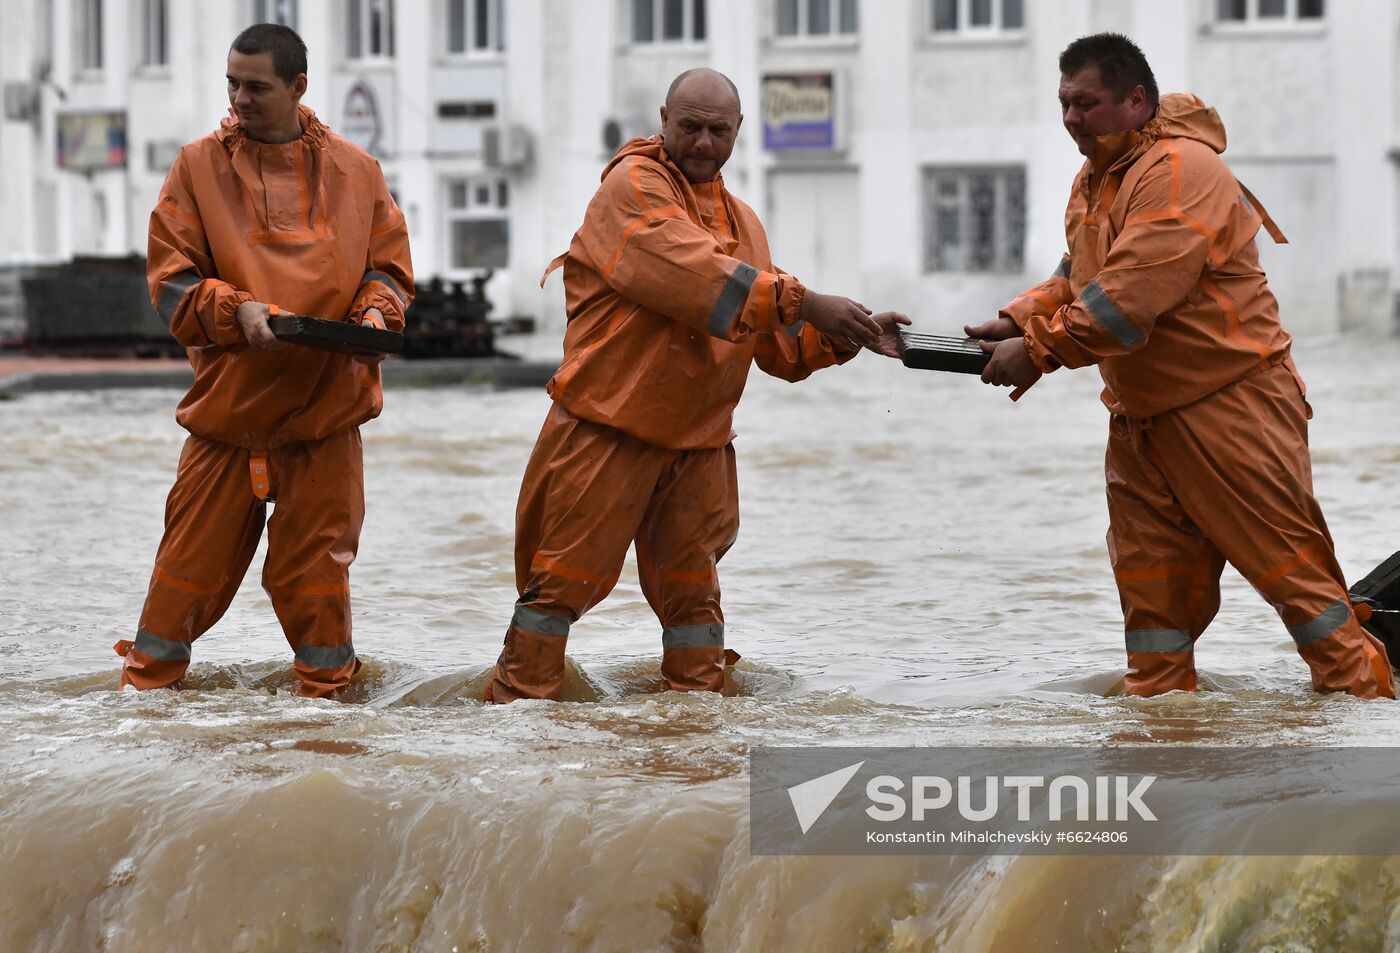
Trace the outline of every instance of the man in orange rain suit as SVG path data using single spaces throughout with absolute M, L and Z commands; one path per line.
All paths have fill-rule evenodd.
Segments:
M 816 369 L 850 360 L 864 343 L 893 355 L 896 326 L 908 320 L 892 312 L 875 316 L 847 298 L 816 294 L 772 265 L 764 230 L 751 209 L 729 193 L 718 173 L 732 151 L 742 118 L 737 90 L 723 75 L 704 69 L 683 72 L 672 85 L 661 113 L 663 135 L 631 141 L 614 157 L 562 262 L 568 314 L 564 361 L 548 387 L 554 402 L 525 472 L 517 510 L 516 572 L 519 598 L 487 696 L 498 703 L 524 698 L 557 698 L 563 681 L 566 638 L 573 622 L 612 591 L 629 545 L 635 542 L 641 587 L 663 627 L 662 677 L 670 690 L 721 690 L 726 658 L 716 565 L 737 537 L 737 483 L 731 424 L 751 363 L 784 380 L 799 381 Z
M 178 408 L 177 419 L 189 432 L 167 504 L 164 532 L 135 641 L 117 644 L 125 658 L 120 683 L 142 689 L 173 686 L 189 666 L 192 643 L 224 614 L 249 565 L 263 529 L 267 501 L 273 501 L 263 582 L 294 654 L 300 694 L 325 698 L 348 683 L 358 664 L 352 644 L 348 577 L 364 515 L 362 452 L 358 425 L 380 414 L 382 399 L 378 363 L 282 343 L 268 330 L 269 313 L 296 313 L 400 329 L 413 286 L 406 225 L 373 158 L 329 129 L 298 102 L 306 88 L 306 48 L 296 33 L 283 26 L 260 24 L 246 29 L 233 43 L 227 66 L 231 115 L 216 132 L 184 147 L 168 175 L 150 222 L 148 280 L 153 302 L 179 342 L 190 348 L 196 382 Z
M 1221 160 L 1226 136 L 1218 115 L 1191 95 L 1158 96 L 1152 72 L 1140 50 L 1124 36 L 1103 34 L 1074 41 L 1060 56 L 1062 120 L 1087 160 L 1075 181 L 1065 220 L 1069 252 L 1052 278 L 1022 294 L 989 323 L 969 330 L 992 355 L 983 380 L 1022 388 L 1057 368 L 1098 364 L 1106 387 L 1102 398 L 1112 414 L 1106 460 L 1110 555 L 1124 611 L 1128 667 L 1125 692 L 1145 696 L 1197 686 L 1192 647 L 1219 609 L 1219 576 L 1227 559 L 1278 611 L 1319 692 L 1342 691 L 1366 698 L 1394 697 L 1393 677 L 1383 646 L 1360 626 L 1312 486 L 1306 422 L 1311 413 L 1258 258 L 1255 235 L 1262 222 L 1279 242 L 1282 236 Z

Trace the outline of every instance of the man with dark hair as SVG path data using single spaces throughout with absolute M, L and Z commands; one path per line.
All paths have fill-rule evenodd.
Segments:
M 254 56 L 264 53 L 271 54 L 274 73 L 288 85 L 295 84 L 297 77 L 307 73 L 307 50 L 303 41 L 295 31 L 283 25 L 271 23 L 259 23 L 246 28 L 232 41 L 231 50 L 240 54 Z
M 1225 131 L 1217 114 L 1192 95 L 1171 94 L 1156 102 L 1155 80 L 1140 50 L 1125 36 L 1102 34 L 1074 41 L 1061 57 L 1060 98 L 1064 125 L 1086 159 L 1072 189 L 1066 220 L 1069 251 L 1052 277 L 1004 307 L 997 319 L 967 330 L 992 355 L 982 380 L 1023 389 L 1057 368 L 1099 365 L 1111 421 L 1106 460 L 1110 556 L 1124 612 L 1128 664 L 1125 692 L 1144 696 L 1197 686 L 1192 646 L 1219 610 L 1219 576 L 1227 560 L 1274 606 L 1311 671 L 1313 688 L 1371 698 L 1396 696 L 1385 648 L 1363 628 L 1352 605 L 1312 483 L 1306 424 L 1311 412 L 1259 260 L 1255 235 L 1262 224 L 1281 243 L 1282 234 L 1224 164 Z
M 1058 65 L 1062 76 L 1076 76 L 1089 66 L 1096 66 L 1101 84 L 1112 93 L 1116 101 L 1122 102 L 1137 85 L 1143 87 L 1148 105 L 1155 110 L 1159 103 L 1159 92 L 1155 77 L 1143 53 L 1131 40 L 1119 34 L 1103 33 L 1079 38 L 1068 45 L 1060 55 Z
M 731 419 L 752 365 L 791 382 L 856 356 L 862 343 L 894 356 L 896 326 L 909 320 L 893 312 L 875 315 L 849 298 L 815 293 L 773 265 L 762 225 L 751 209 L 728 191 L 720 175 L 742 123 L 737 91 L 728 77 L 707 68 L 679 75 L 660 112 L 663 135 L 627 142 L 603 172 L 602 183 L 568 249 L 548 270 L 562 263 L 568 316 L 564 361 L 549 386 L 553 402 L 523 479 L 517 511 L 516 576 L 519 595 L 487 696 L 498 704 L 522 698 L 558 698 L 563 680 L 566 640 L 572 624 L 612 591 L 630 545 L 635 544 L 641 588 L 662 626 L 662 679 L 668 689 L 720 691 L 727 655 L 717 564 L 737 538 L 739 501 Z
M 166 521 L 136 639 L 117 643 L 124 660 L 120 684 L 143 689 L 175 686 L 190 664 L 192 643 L 223 616 L 246 571 L 267 522 L 268 552 L 262 580 L 294 654 L 300 694 L 326 697 L 348 684 L 359 664 L 352 645 L 348 576 L 364 516 L 363 471 L 359 425 L 380 414 L 382 398 L 377 360 L 285 345 L 272 334 L 269 316 L 301 314 L 400 329 L 413 287 L 406 225 L 374 158 L 333 133 L 299 102 L 306 89 L 305 46 L 294 30 L 260 23 L 235 39 L 226 62 L 230 113 L 217 131 L 182 148 L 163 187 L 149 227 L 148 278 L 152 301 L 191 356 L 196 381 L 178 408 L 177 419 L 189 432 L 166 508 Z

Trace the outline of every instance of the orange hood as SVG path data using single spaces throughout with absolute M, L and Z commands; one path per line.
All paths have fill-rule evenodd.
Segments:
M 1121 164 L 1130 164 L 1161 139 L 1180 138 L 1198 140 L 1218 154 L 1226 149 L 1226 135 L 1223 123 L 1214 109 L 1206 106 L 1199 98 L 1191 94 L 1172 93 L 1162 96 L 1155 116 L 1139 129 L 1099 136 L 1091 167 L 1096 174 Z

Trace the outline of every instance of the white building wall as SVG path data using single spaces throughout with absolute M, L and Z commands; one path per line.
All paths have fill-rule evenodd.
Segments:
M 1400 259 L 1400 0 L 1329 0 L 1323 22 L 1270 29 L 1213 24 L 1213 0 L 1072 0 L 1027 3 L 1024 31 L 973 38 L 932 33 L 929 0 L 862 0 L 858 35 L 817 41 L 775 37 L 775 0 L 708 0 L 708 37 L 702 43 L 635 45 L 630 41 L 631 0 L 505 0 L 505 53 L 464 56 L 446 52 L 446 0 L 396 0 L 396 57 L 347 63 L 343 0 L 298 0 L 298 27 L 310 50 L 308 105 L 340 131 L 349 87 L 365 80 L 380 94 L 381 136 L 377 155 L 407 215 L 419 278 L 471 276 L 450 268 L 445 188 L 452 177 L 503 176 L 509 189 L 509 263 L 488 286 L 499 315 L 527 314 L 556 329 L 562 326 L 562 292 L 557 274 L 540 290 L 539 275 L 575 231 L 608 156 L 601 131 L 612 119 L 628 134 L 654 133 L 666 87 L 679 70 L 705 65 L 727 72 L 741 89 L 747 119 L 725 178 L 768 222 L 776 261 L 824 273 L 799 275 L 818 290 L 845 291 L 873 306 L 906 309 L 923 325 L 949 329 L 986 316 L 1005 299 L 1052 270 L 1064 247 L 1062 209 L 1080 158 L 1061 128 L 1055 94 L 1057 53 L 1075 36 L 1104 29 L 1128 31 L 1146 49 L 1164 92 L 1189 88 L 1218 109 L 1229 130 L 1227 161 L 1281 224 L 1292 243 L 1277 247 L 1261 236 L 1261 255 L 1292 331 L 1315 334 L 1353 326 L 1390 327 Z M 251 20 L 253 0 L 169 0 L 169 64 L 155 69 L 140 67 L 140 0 L 104 0 L 104 68 L 88 75 L 77 69 L 74 0 L 0 0 L 0 79 L 29 83 L 48 59 L 52 64 L 37 121 L 0 120 L 0 209 L 8 226 L 0 237 L 0 261 L 144 251 L 146 223 L 174 146 L 212 131 L 227 110 L 222 65 L 231 37 Z M 1025 166 L 1027 183 L 1023 273 L 924 273 L 924 168 L 981 165 Z M 834 70 L 843 132 L 839 149 L 815 157 L 770 153 L 763 148 L 760 84 L 765 72 Z M 55 168 L 56 114 L 89 108 L 128 110 L 128 166 L 84 175 Z M 443 119 L 437 109 L 444 98 L 496 101 L 494 122 L 522 127 L 531 145 L 525 162 L 488 168 L 480 143 L 485 121 Z M 41 14 L 52 16 L 52 53 L 42 49 Z

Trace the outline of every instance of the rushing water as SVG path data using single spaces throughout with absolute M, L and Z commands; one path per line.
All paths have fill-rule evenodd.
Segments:
M 226 618 L 199 642 L 185 692 L 115 693 L 114 641 L 133 635 L 183 434 L 172 420 L 178 393 L 159 390 L 35 395 L 0 403 L 0 951 L 603 951 L 1400 950 L 1400 862 L 1366 857 L 751 857 L 748 851 L 747 755 L 750 745 L 1395 745 L 1400 708 L 1309 693 L 1306 670 L 1273 612 L 1228 568 L 1222 612 L 1197 649 L 1206 691 L 1142 701 L 1120 698 L 1121 620 L 1105 552 L 1101 459 L 1107 423 L 1092 372 L 1054 374 L 1016 405 L 970 378 L 914 371 L 868 356 L 795 387 L 755 375 L 737 420 L 743 530 L 721 568 L 729 642 L 743 654 L 730 698 L 658 692 L 659 633 L 629 567 L 613 596 L 573 629 L 568 702 L 486 707 L 476 702 L 514 601 L 512 555 L 514 492 L 549 400 L 540 392 L 391 389 L 384 416 L 364 429 L 369 513 L 352 579 L 356 646 L 367 665 L 346 704 L 291 697 L 290 654 L 254 568 Z M 1344 337 L 1298 347 L 1298 362 L 1311 387 L 1315 480 L 1346 571 L 1355 579 L 1400 546 L 1398 341 Z M 1400 825 L 1393 810 L 1357 823 Z

